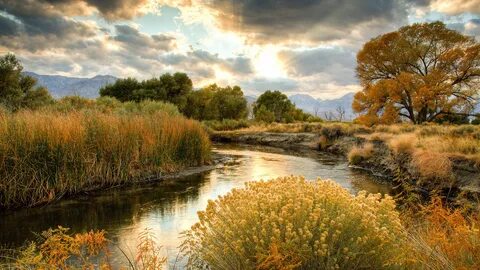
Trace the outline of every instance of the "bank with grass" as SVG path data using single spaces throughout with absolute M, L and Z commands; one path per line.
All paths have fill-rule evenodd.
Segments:
M 3 112 L 0 117 L 0 208 L 11 208 L 36 205 L 52 201 L 64 196 L 106 187 L 157 179 L 165 174 L 178 171 L 185 167 L 202 165 L 210 160 L 210 142 L 207 134 L 199 123 L 172 112 L 166 111 L 163 104 L 148 103 L 123 105 L 103 110 L 96 108 L 78 110 L 51 108 L 39 111 Z
M 433 196 L 440 195 L 460 205 L 464 205 L 476 200 L 480 191 L 480 127 L 472 125 L 415 125 L 401 124 L 386 126 L 367 127 L 348 123 L 315 123 L 265 124 L 253 123 L 246 127 L 234 130 L 210 130 L 210 135 L 213 141 L 233 143 L 257 144 L 292 149 L 303 149 L 328 152 L 345 156 L 353 167 L 370 171 L 374 174 L 382 176 L 385 181 L 393 182 L 397 188 L 397 192 L 409 201 L 426 200 Z

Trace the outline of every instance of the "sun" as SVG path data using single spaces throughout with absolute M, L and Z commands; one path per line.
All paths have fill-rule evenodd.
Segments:
M 282 64 L 279 60 L 277 54 L 277 49 L 270 47 L 265 48 L 258 52 L 254 60 L 254 67 L 257 75 L 268 78 L 277 78 L 285 76 L 285 72 Z

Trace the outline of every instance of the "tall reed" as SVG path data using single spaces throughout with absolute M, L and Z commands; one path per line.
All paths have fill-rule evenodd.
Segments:
M 0 114 L 0 208 L 28 206 L 50 201 L 61 196 L 101 187 L 142 180 L 148 177 L 157 177 L 162 173 L 177 170 L 185 166 L 193 166 L 203 164 L 208 160 L 210 144 L 207 135 L 199 123 L 180 116 L 174 116 L 161 112 L 150 114 L 123 114 L 103 113 L 96 111 L 73 111 L 65 113 L 50 111 L 36 112 L 26 111 L 13 114 Z

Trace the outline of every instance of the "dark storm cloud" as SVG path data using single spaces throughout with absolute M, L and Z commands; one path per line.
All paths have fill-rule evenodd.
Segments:
M 22 4 L 26 6 L 35 4 L 43 6 L 46 9 L 56 9 L 62 12 L 63 14 L 72 16 L 77 15 L 88 15 L 92 11 L 88 9 L 93 9 L 98 12 L 101 16 L 110 21 L 122 19 L 130 19 L 140 14 L 140 9 L 148 0 L 24 0 Z
M 0 36 L 10 36 L 18 34 L 19 28 L 19 27 L 18 23 L 4 16 L 0 15 Z
M 76 21 L 61 15 L 55 10 L 51 8 L 43 6 L 41 3 L 33 1 L 22 1 L 0 0 L 0 8 L 6 16 L 1 16 L 0 24 L 3 28 L 0 31 L 0 44 L 13 49 L 26 48 L 33 51 L 48 48 L 61 47 L 75 40 L 82 38 L 88 38 L 96 35 L 96 28 L 86 23 Z
M 252 40 L 259 42 L 278 42 L 296 39 L 315 41 L 326 41 L 343 38 L 354 28 L 359 24 L 366 23 L 377 23 L 404 22 L 406 18 L 406 6 L 403 0 L 365 0 L 361 1 L 341 0 L 260 0 L 256 1 L 248 0 L 214 0 L 209 2 L 208 7 L 216 12 L 216 18 L 220 27 L 231 31 L 242 33 Z

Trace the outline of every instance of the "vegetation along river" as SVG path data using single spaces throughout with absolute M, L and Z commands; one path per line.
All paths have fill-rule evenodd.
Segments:
M 197 211 L 204 209 L 209 200 L 225 194 L 233 188 L 243 187 L 245 182 L 250 181 L 292 175 L 303 175 L 308 179 L 332 179 L 353 193 L 363 190 L 376 193 L 388 193 L 391 187 L 379 182 L 367 173 L 349 168 L 346 160 L 342 157 L 318 152 L 294 153 L 277 149 L 251 146 L 215 145 L 213 151 L 216 157 L 224 160 L 223 165 L 207 171 L 160 182 L 138 186 L 114 188 L 92 194 L 79 196 L 36 208 L 19 210 L 0 214 L 0 245 L 11 247 L 19 246 L 27 240 L 35 239 L 35 233 L 60 225 L 70 228 L 74 233 L 94 229 L 105 229 L 108 237 L 113 240 L 113 260 L 124 260 L 123 256 L 117 247 L 121 248 L 126 254 L 134 252 L 139 234 L 146 228 L 152 229 L 171 266 L 177 261 L 178 247 L 181 242 L 181 232 L 188 229 L 197 219 Z

